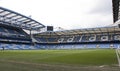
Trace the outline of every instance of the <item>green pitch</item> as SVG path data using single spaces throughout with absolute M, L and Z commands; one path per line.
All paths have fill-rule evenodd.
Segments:
M 114 49 L 88 49 L 84 50 L 10 50 L 0 51 L 0 71 L 105 71 L 119 71 L 119 67 L 117 67 L 117 58 Z

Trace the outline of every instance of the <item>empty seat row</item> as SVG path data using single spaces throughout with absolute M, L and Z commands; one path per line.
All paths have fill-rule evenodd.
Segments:
M 0 43 L 0 47 L 1 51 L 4 47 L 4 49 L 16 50 L 20 50 L 31 49 L 86 49 L 90 48 L 88 49 L 93 48 L 116 48 L 120 47 L 120 44 L 114 43 L 116 44 L 54 44 L 50 45 L 46 44 L 38 44 L 34 45 L 28 44 L 15 44 L 11 43 L 11 44 L 4 43 Z
M 0 49 L 4 49 L 2 48 L 6 49 L 17 50 L 30 49 L 37 49 L 37 47 L 32 45 L 24 44 L 10 44 L 0 43 Z

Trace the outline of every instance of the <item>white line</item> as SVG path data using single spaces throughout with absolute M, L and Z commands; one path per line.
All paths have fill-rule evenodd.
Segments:
M 120 65 L 120 58 L 119 53 L 119 49 L 116 49 L 116 53 L 118 61 L 119 67 Z

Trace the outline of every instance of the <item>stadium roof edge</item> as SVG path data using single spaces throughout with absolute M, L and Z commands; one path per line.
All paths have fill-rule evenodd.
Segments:
M 0 18 L 3 18 L 4 20 L 0 20 L 0 23 L 1 21 L 6 22 L 5 20 L 10 20 L 10 21 L 7 21 L 7 23 L 9 23 L 8 25 L 11 25 L 10 23 L 13 23 L 12 25 L 13 27 L 13 25 L 17 27 L 20 27 L 27 30 L 36 30 L 35 27 L 37 27 L 37 29 L 43 28 L 41 28 L 46 26 L 31 18 L 23 15 L 19 13 L 13 11 L 2 7 L 0 7 Z M 38 28 L 38 25 L 40 25 L 40 28 Z M 37 26 L 35 26 L 36 24 Z M 14 22 L 14 23 L 13 22 Z M 18 24 L 19 23 L 19 24 Z
M 77 35 L 83 34 L 81 35 L 88 34 L 95 33 L 93 34 L 102 33 L 107 33 L 114 32 L 112 33 L 117 32 L 119 31 L 120 33 L 120 28 L 119 30 L 118 26 L 111 26 L 109 27 L 102 27 L 94 28 L 90 28 L 86 29 L 88 28 L 81 29 L 67 30 L 58 31 L 48 32 L 42 32 L 39 34 L 37 35 L 72 35 L 79 34 Z

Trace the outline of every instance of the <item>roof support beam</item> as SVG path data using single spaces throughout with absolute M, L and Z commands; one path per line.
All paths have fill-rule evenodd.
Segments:
M 0 12 L 1 13 L 6 12 L 4 10 Z
M 4 17 L 11 14 L 12 13 L 7 13 L 9 14 L 5 14 Z

